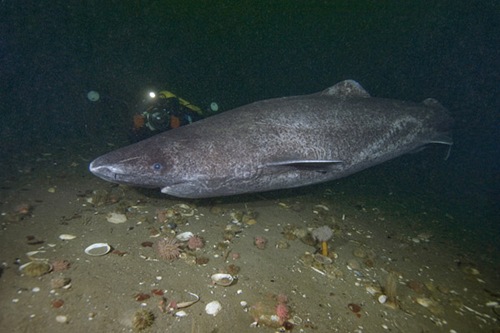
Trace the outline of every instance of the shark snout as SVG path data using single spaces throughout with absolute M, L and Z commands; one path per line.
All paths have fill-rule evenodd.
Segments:
M 105 180 L 111 180 L 111 181 L 115 179 L 117 174 L 121 173 L 120 169 L 114 166 L 111 166 L 103 162 L 101 158 L 96 159 L 90 163 L 89 167 L 89 171 L 95 175 Z

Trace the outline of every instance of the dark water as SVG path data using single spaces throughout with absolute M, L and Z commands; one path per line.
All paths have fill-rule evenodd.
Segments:
M 399 159 L 339 183 L 345 190 L 364 191 L 353 187 L 361 181 L 375 191 L 382 188 L 398 193 L 417 194 L 427 201 L 452 213 L 456 218 L 450 229 L 471 230 L 492 244 L 499 239 L 498 217 L 500 172 L 499 156 L 500 109 L 499 22 L 500 5 L 498 1 L 415 1 L 406 3 L 381 1 L 144 1 L 138 2 L 108 1 L 1 1 L 0 6 L 0 103 L 2 118 L 0 125 L 1 166 L 5 176 L 11 176 L 13 161 L 54 148 L 93 157 L 109 149 L 105 141 L 125 144 L 133 107 L 149 88 L 168 89 L 197 104 L 204 105 L 216 100 L 224 109 L 267 98 L 316 92 L 348 77 L 357 80 L 374 96 L 419 101 L 433 96 L 449 109 L 455 119 L 454 144 L 449 160 L 442 161 L 443 152 L 437 148 L 412 156 Z M 94 103 L 86 99 L 89 90 L 98 90 L 102 99 Z

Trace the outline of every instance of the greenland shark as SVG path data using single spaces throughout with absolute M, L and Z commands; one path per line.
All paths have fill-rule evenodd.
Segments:
M 141 187 L 160 188 L 163 193 L 182 198 L 200 198 L 232 195 L 296 187 L 328 181 L 347 176 L 433 143 L 452 145 L 450 134 L 452 120 L 447 111 L 438 101 L 429 98 L 420 103 L 372 97 L 360 84 L 352 80 L 346 80 L 318 93 L 258 101 L 160 134 L 140 142 L 116 150 L 95 159 L 89 166 L 90 172 L 107 181 Z

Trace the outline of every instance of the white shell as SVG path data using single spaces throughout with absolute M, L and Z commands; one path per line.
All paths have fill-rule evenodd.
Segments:
M 205 308 L 205 312 L 210 315 L 215 316 L 217 315 L 222 308 L 221 303 L 217 301 L 213 301 L 209 303 L 208 303 Z
M 366 286 L 366 291 L 373 296 L 374 296 L 382 291 L 381 290 L 379 287 L 374 287 L 376 286 L 368 285 L 370 286 Z
M 428 308 L 429 307 L 434 304 L 432 300 L 428 298 L 422 297 L 423 298 L 418 298 L 417 297 L 416 302 L 424 307 Z
M 127 218 L 125 214 L 111 212 L 111 213 L 108 214 L 106 218 L 108 222 L 116 224 L 120 224 L 126 222 L 127 220 Z
M 191 232 L 185 232 L 178 234 L 176 237 L 176 239 L 182 242 L 188 241 L 190 238 L 194 236 L 195 235 Z
M 111 248 L 109 244 L 105 243 L 95 243 L 85 248 L 85 253 L 91 256 L 101 256 L 106 254 L 110 252 Z
M 71 240 L 76 238 L 76 236 L 75 235 L 67 234 L 61 234 L 60 236 L 59 234 L 59 239 L 64 240 Z
M 386 303 L 386 302 L 388 298 L 386 295 L 380 295 L 378 298 L 378 302 L 382 304 Z
M 215 284 L 222 286 L 229 286 L 233 283 L 234 279 L 232 275 L 228 274 L 220 273 L 216 273 L 218 274 L 213 274 L 211 277 L 212 282 Z
M 48 260 L 48 259 L 36 257 L 36 255 L 41 254 L 39 253 L 44 253 L 47 251 L 29 251 L 31 252 L 27 252 L 26 255 L 30 260 L 35 261 L 40 261 Z
M 177 311 L 175 314 L 176 317 L 186 317 L 187 315 L 187 313 L 183 310 L 179 310 L 181 311 Z

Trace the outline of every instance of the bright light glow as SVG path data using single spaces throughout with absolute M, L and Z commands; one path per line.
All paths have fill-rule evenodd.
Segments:
M 95 102 L 99 100 L 100 96 L 98 92 L 96 91 L 90 91 L 87 93 L 87 97 L 89 101 Z
M 156 93 L 152 91 L 150 92 L 149 93 L 149 97 L 151 98 L 155 98 L 156 97 Z

